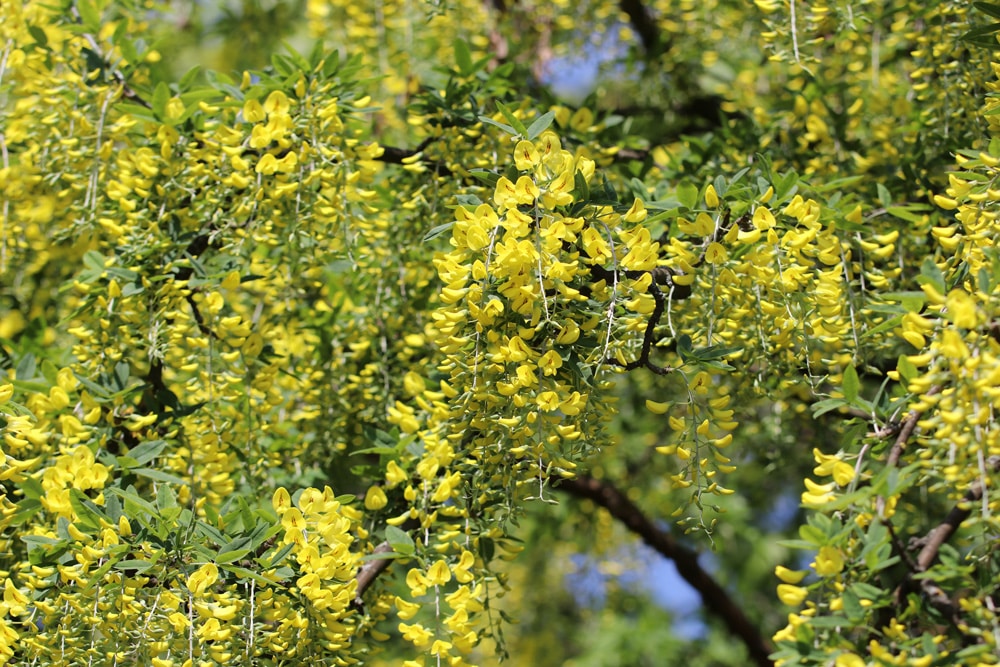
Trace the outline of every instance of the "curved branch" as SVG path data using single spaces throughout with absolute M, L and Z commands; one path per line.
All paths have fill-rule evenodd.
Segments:
M 363 610 L 363 595 L 381 573 L 388 568 L 392 560 L 391 558 L 376 558 L 365 563 L 358 571 L 356 577 L 357 587 L 352 606 L 359 610 Z M 393 553 L 393 549 L 387 540 L 377 546 L 371 555 L 376 556 L 382 554 L 389 554 Z
M 930 531 L 924 538 L 925 543 L 917 558 L 917 565 L 921 571 L 926 571 L 936 558 L 941 546 L 951 537 L 961 524 L 971 515 L 975 503 L 983 498 L 987 485 L 986 479 L 980 479 L 969 488 L 960 502 L 953 507 L 942 523 Z M 1000 456 L 993 456 L 987 462 L 988 470 L 993 473 L 1000 472 Z
M 725 589 L 700 566 L 696 552 L 676 542 L 673 536 L 657 527 L 646 515 L 619 490 L 609 483 L 588 477 L 581 476 L 574 479 L 562 479 L 555 488 L 579 497 L 590 499 L 607 510 L 647 544 L 663 556 L 674 561 L 678 571 L 685 580 L 698 591 L 707 610 L 722 621 L 731 633 L 739 637 L 747 648 L 753 663 L 761 667 L 774 667 L 769 655 L 773 649 L 757 628 L 747 617 Z

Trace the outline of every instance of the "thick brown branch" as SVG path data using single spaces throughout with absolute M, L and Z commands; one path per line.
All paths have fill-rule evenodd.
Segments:
M 378 558 L 367 562 L 360 568 L 356 576 L 357 584 L 357 589 L 353 602 L 353 606 L 359 610 L 363 610 L 363 595 L 381 573 L 388 568 L 391 563 L 392 559 L 386 558 Z M 372 555 L 387 554 L 394 552 L 392 546 L 386 541 L 378 545 L 374 550 Z
M 657 55 L 663 51 L 659 27 L 641 0 L 621 0 L 619 4 L 621 8 L 628 16 L 633 29 L 637 32 L 647 54 L 651 56 Z
M 660 554 L 674 561 L 678 571 L 685 580 L 698 591 L 707 610 L 722 621 L 730 631 L 741 639 L 747 648 L 753 662 L 762 667 L 772 667 L 773 663 L 769 657 L 772 647 L 726 591 L 700 566 L 696 552 L 676 542 L 670 534 L 660 529 L 634 504 L 614 486 L 606 482 L 587 477 L 579 477 L 569 480 L 561 480 L 556 488 L 576 496 L 589 499 L 601 506 Z

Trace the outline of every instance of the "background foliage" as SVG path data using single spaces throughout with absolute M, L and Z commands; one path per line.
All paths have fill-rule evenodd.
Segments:
M 997 179 L 1000 156 L 995 50 L 1000 6 L 981 2 L 517 2 L 170 2 L 30 1 L 0 5 L 0 422 L 3 432 L 0 664 L 490 665 L 505 657 L 533 665 L 989 665 L 998 663 L 998 364 Z M 573 76 L 581 51 L 603 62 L 585 100 L 559 99 L 549 87 Z M 702 605 L 681 607 L 680 579 L 694 586 Z

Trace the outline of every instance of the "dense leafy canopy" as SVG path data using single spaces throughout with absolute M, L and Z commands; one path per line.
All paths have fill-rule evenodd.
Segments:
M 970 2 L 714 0 L 591 2 L 245 2 L 220 6 L 123 0 L 26 1 L 0 4 L 0 422 L 2 430 L 0 664 L 473 665 L 511 655 L 521 664 L 571 664 L 994 665 L 999 657 L 1000 407 L 1000 100 L 994 56 L 1000 5 Z M 649 574 L 651 553 L 671 559 L 704 602 L 692 639 L 635 579 Z M 547 86 L 567 77 L 581 49 L 607 60 L 586 100 L 557 100 Z

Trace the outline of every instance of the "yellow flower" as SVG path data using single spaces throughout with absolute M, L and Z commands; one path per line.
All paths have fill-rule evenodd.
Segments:
M 836 575 L 843 570 L 844 564 L 843 557 L 838 549 L 829 546 L 825 546 L 820 548 L 816 555 L 815 560 L 812 564 L 812 566 L 818 575 L 825 577 Z
M 646 398 L 645 404 L 646 408 L 655 414 L 664 414 L 670 409 L 670 402 L 656 402 Z
M 377 485 L 369 488 L 365 496 L 364 503 L 366 509 L 371 510 L 378 510 L 384 508 L 387 504 L 387 498 L 383 489 Z
M 219 572 L 217 566 L 213 563 L 207 563 L 191 574 L 188 580 L 188 587 L 193 595 L 198 596 L 202 594 L 217 581 Z
M 470 571 L 475 563 L 475 556 L 469 551 L 464 549 L 457 565 L 453 568 L 456 581 L 460 583 L 470 583 L 474 578 Z
M 834 667 L 864 667 L 867 663 L 859 656 L 853 653 L 843 653 L 837 657 L 834 663 Z
M 783 582 L 787 584 L 797 584 L 807 575 L 806 571 L 794 571 L 780 565 L 775 568 L 775 575 Z
M 562 365 L 562 359 L 558 352 L 554 350 L 549 350 L 541 356 L 538 361 L 538 365 L 542 370 L 544 376 L 551 376 L 556 374 L 558 370 Z
M 775 218 L 768 208 L 761 206 L 756 209 L 753 216 L 753 224 L 757 229 L 765 231 L 774 227 L 775 225 Z
M 406 583 L 414 597 L 418 597 L 425 594 L 430 583 L 425 575 L 419 569 L 411 568 L 408 572 L 406 578 Z
M 527 176 L 520 176 L 515 186 L 515 195 L 518 204 L 532 204 L 540 193 L 539 189 L 532 179 Z
M 274 493 L 272 497 L 272 506 L 277 514 L 281 515 L 291 507 L 291 500 L 289 492 L 283 487 L 279 487 Z
M 728 258 L 728 254 L 724 246 L 717 242 L 711 242 L 705 251 L 705 261 L 711 264 L 719 264 L 725 262 Z
M 395 598 L 395 605 L 397 609 L 397 616 L 403 620 L 409 620 L 413 618 L 420 609 L 421 605 L 417 603 L 407 601 L 397 596 Z
M 537 403 L 540 409 L 547 412 L 558 410 L 560 405 L 559 395 L 553 391 L 546 391 L 541 393 L 537 397 Z
M 287 114 L 290 108 L 290 103 L 288 98 L 285 93 L 279 90 L 271 92 L 264 103 L 263 108 L 268 115 L 277 114 Z
M 780 601 L 785 605 L 795 607 L 801 605 L 808 596 L 808 590 L 804 588 L 789 584 L 779 584 L 777 587 L 777 594 Z
M 430 585 L 438 586 L 446 584 L 451 578 L 451 573 L 445 560 L 438 560 L 429 568 L 427 575 L 427 580 Z
M 571 128 L 581 133 L 589 131 L 593 125 L 594 115 L 590 109 L 584 107 L 577 110 L 572 116 L 569 121 Z
M 710 184 L 706 190 L 705 195 L 705 201 L 707 206 L 714 209 L 718 207 L 720 203 L 719 197 L 713 184 Z
M 968 329 L 974 329 L 978 324 L 978 320 L 976 304 L 974 298 L 962 289 L 954 289 L 946 296 L 946 307 L 950 318 L 956 326 Z
M 624 221 L 631 223 L 636 223 L 644 221 L 647 216 L 647 212 L 641 199 L 635 198 L 630 210 L 623 217 Z
M 253 99 L 245 101 L 243 109 L 243 118 L 246 122 L 253 123 L 259 123 L 265 119 L 265 111 L 259 100 Z
M 386 471 L 386 480 L 391 487 L 407 480 L 408 476 L 404 470 L 400 467 L 396 461 L 391 461 L 387 464 Z
M 16 588 L 10 578 L 6 578 L 4 584 L 3 604 L 11 615 L 18 616 L 25 613 L 29 600 L 25 595 Z
M 261 157 L 256 166 L 255 171 L 260 174 L 267 175 L 273 174 L 277 171 L 279 166 L 277 158 L 272 153 L 267 153 Z
M 832 482 L 824 485 L 817 484 L 807 477 L 804 481 L 807 491 L 802 494 L 801 499 L 802 505 L 812 508 L 819 507 L 827 503 L 835 497 L 833 491 L 836 484 Z
M 540 158 L 539 151 L 531 141 L 522 140 L 515 146 L 514 155 L 515 165 L 518 170 L 525 171 L 531 170 L 538 165 Z
M 429 643 L 433 633 L 419 624 L 408 625 L 404 623 L 400 623 L 398 627 L 404 638 L 418 647 L 423 647 Z

